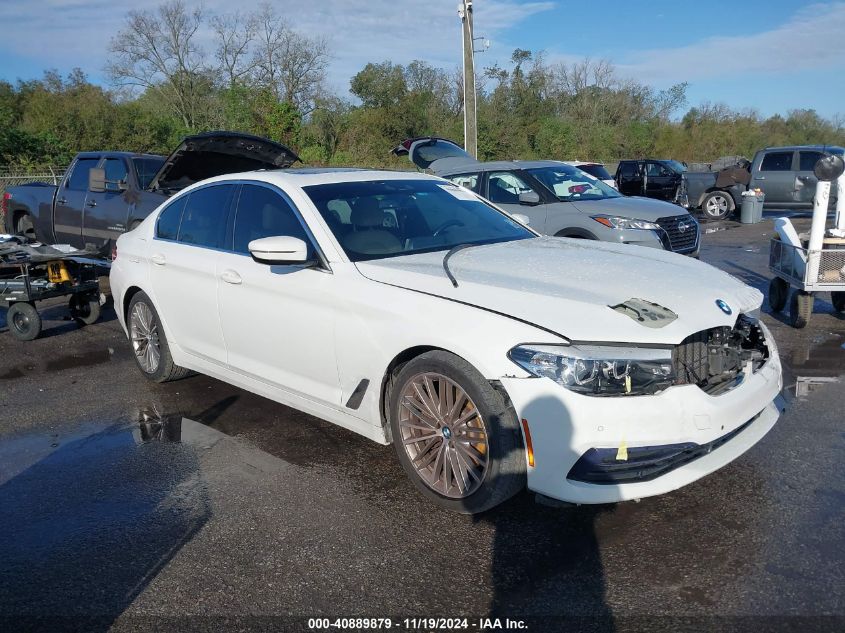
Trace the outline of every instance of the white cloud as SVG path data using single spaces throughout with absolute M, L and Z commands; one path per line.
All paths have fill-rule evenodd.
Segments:
M 297 29 L 311 36 L 323 36 L 329 41 L 333 57 L 329 74 L 330 81 L 336 89 L 345 92 L 350 77 L 368 62 L 389 60 L 398 63 L 421 59 L 448 69 L 460 64 L 460 23 L 457 13 L 458 0 L 319 0 L 306 4 L 299 0 L 274 0 L 273 7 Z M 4 0 L 0 6 L 0 23 L 5 25 L 0 50 L 12 51 L 49 67 L 67 70 L 76 65 L 96 76 L 105 65 L 109 40 L 118 33 L 129 10 L 153 9 L 160 4 L 160 0 L 138 0 L 123 5 L 107 0 L 45 0 L 35 3 L 30 0 Z M 495 40 L 496 35 L 534 14 L 552 9 L 556 3 L 547 1 L 523 2 L 516 0 L 475 0 L 476 33 Z M 228 0 L 206 0 L 202 3 L 207 12 L 245 11 L 257 7 L 261 0 L 245 0 L 236 4 Z M 5 66 L 3 74 L 15 76 L 15 69 Z M 189 7 L 197 4 L 188 0 Z
M 625 59 L 631 62 L 618 64 L 619 71 L 647 84 L 664 85 L 676 82 L 708 79 L 782 75 L 825 69 L 845 68 L 845 2 L 815 4 L 804 8 L 782 25 L 769 31 L 732 36 L 715 36 L 680 47 L 626 52 Z M 753 29 L 753 24 L 748 24 L 748 30 Z

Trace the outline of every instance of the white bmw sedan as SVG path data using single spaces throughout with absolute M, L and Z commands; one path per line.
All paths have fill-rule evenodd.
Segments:
M 580 503 L 613 502 L 669 492 L 723 467 L 760 440 L 778 420 L 781 368 L 774 340 L 757 317 L 763 295 L 721 271 L 689 258 L 653 249 L 541 236 L 471 192 L 437 177 L 399 172 L 301 169 L 240 174 L 203 181 L 180 192 L 119 240 L 110 280 L 118 316 L 130 339 L 138 367 L 147 378 L 162 383 L 198 371 L 337 424 L 383 444 L 392 443 L 407 474 L 422 493 L 445 508 L 474 514 L 497 505 L 524 487 L 555 499 Z

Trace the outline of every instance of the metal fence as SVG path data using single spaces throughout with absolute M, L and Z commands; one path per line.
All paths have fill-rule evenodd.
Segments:
M 0 193 L 11 187 L 32 182 L 45 182 L 57 185 L 65 173 L 66 167 L 58 166 L 50 166 L 33 170 L 0 170 Z

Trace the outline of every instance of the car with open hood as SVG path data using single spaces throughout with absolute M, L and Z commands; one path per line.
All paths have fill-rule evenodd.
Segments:
M 598 177 L 561 161 L 507 161 L 479 162 L 453 141 L 434 137 L 423 137 L 406 140 L 393 150 L 394 154 L 408 157 L 417 167 L 453 181 L 481 195 L 510 213 L 526 217 L 534 230 L 547 235 L 594 240 L 659 248 L 686 255 L 697 256 L 700 248 L 700 232 L 698 222 L 685 210 L 670 203 L 644 198 L 625 197 Z
M 299 159 L 292 150 L 271 140 L 239 132 L 217 131 L 187 136 L 168 157 L 126 152 L 84 152 L 77 155 L 57 186 L 35 183 L 11 188 L 2 195 L 6 231 L 43 242 L 69 244 L 75 248 L 88 248 L 107 253 L 118 236 L 136 226 L 167 197 L 189 185 L 212 176 L 261 169 L 275 169 L 289 166 Z
M 400 463 L 421 493 L 447 509 L 472 513 L 489 509 L 525 487 L 552 498 L 579 503 L 615 502 L 669 492 L 723 467 L 764 437 L 778 419 L 781 368 L 775 341 L 758 317 L 763 294 L 714 267 L 660 250 L 541 236 L 477 194 L 444 179 L 425 174 L 344 169 L 299 169 L 256 172 L 214 178 L 188 187 L 160 206 L 136 230 L 119 237 L 110 277 L 118 318 L 127 334 L 140 373 L 159 383 L 185 377 L 192 369 L 334 423 L 383 444 L 393 444 Z

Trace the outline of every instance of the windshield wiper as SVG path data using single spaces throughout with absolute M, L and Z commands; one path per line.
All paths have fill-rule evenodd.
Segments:
M 453 255 L 462 250 L 471 247 L 481 245 L 480 243 L 462 243 L 456 245 L 449 249 L 449 250 L 445 255 L 442 262 L 443 267 L 447 275 L 454 287 L 458 288 L 458 282 L 450 270 L 448 264 L 449 260 Z

